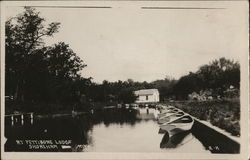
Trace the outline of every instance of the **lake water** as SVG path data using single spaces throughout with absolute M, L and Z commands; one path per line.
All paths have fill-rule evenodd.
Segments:
M 26 151 L 45 152 L 52 151 L 95 152 L 158 152 L 181 153 L 205 153 L 210 154 L 208 143 L 204 143 L 194 131 L 185 132 L 178 134 L 169 138 L 168 133 L 161 132 L 153 114 L 156 110 L 150 109 L 148 114 L 145 108 L 139 111 L 132 109 L 106 109 L 97 111 L 93 114 L 88 114 L 81 116 L 72 117 L 71 115 L 54 118 L 36 118 L 31 122 L 27 117 L 23 123 L 18 121 L 11 125 L 9 121 L 6 118 L 5 129 L 5 136 L 7 140 L 5 144 L 5 151 Z

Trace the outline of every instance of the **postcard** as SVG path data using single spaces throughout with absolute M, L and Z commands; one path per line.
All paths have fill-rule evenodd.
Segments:
M 1 139 L 1 145 L 2 159 L 243 159 L 249 159 L 249 54 L 249 10 L 247 1 L 102 1 L 1 1 Z

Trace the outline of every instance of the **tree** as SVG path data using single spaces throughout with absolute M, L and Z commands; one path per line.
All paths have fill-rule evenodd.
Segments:
M 182 98 L 186 98 L 188 94 L 194 92 L 198 92 L 202 90 L 211 90 L 213 93 L 213 95 L 218 95 L 223 96 L 225 91 L 232 85 L 238 89 L 239 89 L 240 85 L 240 67 L 239 63 L 222 57 L 223 58 L 217 59 L 219 60 L 214 60 L 208 64 L 201 66 L 198 71 L 194 73 L 190 72 L 188 75 L 182 76 L 174 86 L 174 94 L 178 97 L 182 99 Z
M 174 94 L 175 94 L 177 98 L 184 99 L 186 99 L 189 93 L 191 93 L 195 91 L 196 91 L 196 92 L 200 90 L 200 85 L 201 87 L 199 79 L 196 73 L 194 73 L 190 72 L 188 75 L 184 76 L 181 77 L 174 86 L 173 88 L 174 92 Z
M 36 50 L 36 53 L 34 53 L 28 56 L 27 57 L 28 64 L 26 64 L 27 66 L 26 72 L 24 72 L 24 79 L 25 83 L 23 85 L 23 94 L 25 95 L 25 99 L 28 101 L 45 101 L 49 100 L 48 93 L 47 93 L 49 88 L 48 87 L 49 81 L 50 83 L 49 78 L 50 78 L 49 73 L 47 66 L 47 62 L 44 57 L 44 55 L 45 49 L 39 49 L 41 50 Z
M 7 94 L 14 95 L 15 99 L 24 100 L 24 86 L 26 82 L 27 84 L 25 77 L 29 71 L 29 67 L 32 62 L 30 58 L 31 55 L 38 53 L 37 50 L 43 48 L 43 38 L 47 36 L 48 37 L 53 36 L 54 33 L 58 32 L 59 27 L 60 23 L 56 22 L 53 22 L 45 26 L 44 22 L 45 22 L 44 18 L 41 18 L 39 12 L 35 11 L 35 9 L 30 7 L 25 7 L 25 11 L 21 14 L 7 20 L 5 24 L 6 32 L 5 40 L 6 40 L 5 46 L 6 48 L 6 90 Z
M 63 42 L 59 42 L 59 43 L 49 47 L 46 47 L 46 50 L 44 52 L 44 61 L 46 61 L 47 68 L 49 77 L 47 82 L 48 90 L 47 92 L 50 98 L 59 103 L 59 102 L 68 103 L 72 102 L 84 92 L 88 82 L 90 82 L 90 79 L 85 79 L 78 73 L 87 65 L 83 63 L 83 62 L 69 46 Z
M 232 85 L 238 88 L 239 88 L 240 76 L 240 66 L 238 62 L 233 62 L 235 61 L 227 59 L 223 57 L 218 60 L 214 60 L 207 65 L 205 65 L 201 66 L 197 73 L 201 79 L 203 83 L 203 88 L 208 89 L 215 89 L 222 88 L 220 89 L 225 90 L 228 88 Z
M 88 65 L 84 64 L 82 60 L 74 53 L 72 49 L 70 49 L 68 44 L 66 44 L 63 42 L 58 42 L 60 43 L 53 45 L 55 46 L 48 47 L 45 53 L 45 56 L 48 66 L 49 73 L 53 76 L 58 78 L 61 79 L 73 78 L 80 77 L 79 72 L 81 70 Z
M 172 78 L 167 76 L 165 79 L 160 79 L 152 82 L 152 83 L 154 86 L 155 89 L 156 87 L 159 91 L 160 95 L 160 99 L 163 100 L 166 98 L 171 97 L 171 96 L 173 93 L 173 88 L 176 83 L 176 80 Z
M 118 96 L 118 101 L 128 104 L 130 103 L 134 103 L 136 99 L 136 95 L 134 93 L 133 89 L 129 88 L 126 88 L 122 90 L 121 91 Z

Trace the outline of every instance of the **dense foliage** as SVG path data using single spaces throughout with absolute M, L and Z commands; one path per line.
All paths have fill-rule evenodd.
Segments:
M 226 100 L 220 101 L 216 100 L 212 101 L 206 101 L 202 102 L 194 101 L 176 101 L 171 103 L 171 105 L 173 105 L 179 108 L 197 118 L 201 120 L 205 120 L 218 127 L 225 130 L 233 135 L 237 136 L 240 135 L 240 106 L 239 99 L 234 99 L 236 100 Z
M 239 63 L 223 58 L 215 60 L 208 64 L 201 66 L 197 72 L 183 76 L 178 80 L 167 77 L 164 79 L 159 79 L 152 82 L 137 82 L 132 80 L 111 82 L 104 80 L 102 84 L 98 84 L 91 81 L 91 78 L 83 78 L 79 73 L 86 65 L 69 46 L 64 41 L 50 46 L 45 46 L 44 39 L 51 37 L 59 31 L 60 23 L 54 22 L 47 24 L 44 18 L 40 18 L 40 13 L 33 8 L 29 7 L 25 7 L 25 11 L 15 17 L 8 19 L 5 24 L 6 32 L 5 38 L 6 42 L 5 46 L 6 50 L 5 94 L 17 104 L 26 103 L 32 103 L 32 106 L 42 106 L 50 112 L 54 107 L 56 111 L 64 108 L 59 106 L 71 106 L 68 108 L 85 103 L 99 102 L 106 103 L 110 102 L 117 103 L 133 103 L 137 97 L 133 94 L 135 90 L 157 88 L 160 93 L 160 100 L 163 101 L 171 99 L 187 99 L 189 94 L 206 90 L 210 90 L 215 97 L 218 96 L 225 97 L 229 94 L 228 89 L 232 86 L 239 90 L 240 84 L 240 68 Z M 23 110 L 29 105 L 24 105 L 19 110 Z M 43 104 L 55 104 L 51 106 L 47 105 L 45 108 Z M 33 108 L 33 110 L 43 110 L 37 109 Z
M 210 63 L 211 64 L 201 66 L 197 72 L 195 73 L 190 72 L 189 74 L 180 78 L 176 84 L 173 89 L 174 91 L 174 95 L 179 99 L 186 99 L 188 95 L 189 94 L 193 92 L 198 92 L 202 90 L 212 90 L 214 96 L 218 95 L 222 97 L 226 95 L 223 93 L 227 92 L 225 91 L 232 86 L 239 90 L 240 84 L 240 66 L 238 62 L 234 62 L 233 60 L 229 60 L 224 58 L 220 58 L 219 60 L 215 60 Z
M 129 79 L 123 82 L 121 81 L 116 82 L 112 82 L 104 81 L 103 84 L 95 85 L 98 92 L 95 92 L 95 89 L 91 90 L 95 93 L 100 93 L 107 95 L 113 95 L 118 98 L 119 92 L 123 89 L 139 90 L 140 89 L 157 88 L 160 93 L 160 100 L 163 101 L 171 99 L 181 99 L 183 100 L 188 98 L 188 95 L 194 92 L 198 93 L 202 93 L 205 91 L 211 92 L 211 96 L 213 99 L 217 99 L 217 97 L 224 98 L 229 98 L 233 97 L 228 94 L 234 94 L 227 91 L 232 87 L 237 91 L 234 97 L 239 97 L 238 91 L 240 86 L 240 67 L 239 63 L 232 60 L 228 60 L 223 57 L 218 60 L 213 61 L 207 65 L 201 66 L 198 71 L 194 73 L 192 72 L 179 78 L 179 80 L 177 80 L 167 77 L 161 80 L 157 80 L 150 83 L 146 82 L 134 82 L 133 80 Z M 99 94 L 95 96 L 100 96 L 98 100 L 104 99 L 105 95 L 104 97 Z
M 21 14 L 6 21 L 5 25 L 6 27 L 6 71 L 5 81 L 6 85 L 6 94 L 12 99 L 21 103 L 24 102 L 29 102 L 38 103 L 43 102 L 58 103 L 56 102 L 64 103 L 74 101 L 77 93 L 79 90 L 88 80 L 81 77 L 79 73 L 86 65 L 83 62 L 69 46 L 63 42 L 49 46 L 45 46 L 44 42 L 44 38 L 53 36 L 59 30 L 60 23 L 54 22 L 45 26 L 45 21 L 34 8 L 25 7 L 25 11 Z M 80 86 L 75 87 L 76 83 Z

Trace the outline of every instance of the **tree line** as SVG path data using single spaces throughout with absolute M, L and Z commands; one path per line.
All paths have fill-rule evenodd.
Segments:
M 226 91 L 232 87 L 239 92 L 240 84 L 240 64 L 236 61 L 227 59 L 223 57 L 222 58 L 214 60 L 208 64 L 200 66 L 197 72 L 190 72 L 190 73 L 181 77 L 177 80 L 168 76 L 164 79 L 160 79 L 149 83 L 145 81 L 146 82 L 136 82 L 131 79 L 125 81 L 109 82 L 105 80 L 102 84 L 94 84 L 94 87 L 90 89 L 90 94 L 93 93 L 91 97 L 95 97 L 94 100 L 97 101 L 102 101 L 115 99 L 119 102 L 132 103 L 137 97 L 133 95 L 133 91 L 144 89 L 150 89 L 155 88 L 159 90 L 160 96 L 160 101 L 173 100 L 184 100 L 188 99 L 188 95 L 194 92 L 199 93 L 199 92 L 209 90 L 213 98 L 222 97 L 220 98 L 227 97 Z
M 18 15 L 7 20 L 5 24 L 5 34 L 6 32 L 5 41 L 5 91 L 6 95 L 10 95 L 15 101 L 41 101 L 50 102 L 54 101 L 59 102 L 69 102 L 74 100 L 75 94 L 78 94 L 75 90 L 81 82 L 81 87 L 88 84 L 91 78 L 82 78 L 78 72 L 87 66 L 66 43 L 62 42 L 49 46 L 45 46 L 44 39 L 52 36 L 59 31 L 60 23 L 56 22 L 49 23 L 47 26 L 45 23 L 45 19 L 40 17 L 40 13 L 33 8 L 29 7 L 25 7 L 25 11 Z
M 206 65 L 201 66 L 197 72 L 191 72 L 187 75 L 183 76 L 177 80 L 167 77 L 164 79 L 156 80 L 152 82 L 137 82 L 130 79 L 123 81 L 109 82 L 105 80 L 100 84 L 93 82 L 91 77 L 85 78 L 81 76 L 80 71 L 87 66 L 68 45 L 64 41 L 50 46 L 45 45 L 44 39 L 51 37 L 59 31 L 60 25 L 58 22 L 46 23 L 45 19 L 40 16 L 40 13 L 31 7 L 25 7 L 24 12 L 7 20 L 5 25 L 5 94 L 13 101 L 21 103 L 23 102 L 42 103 L 69 104 L 80 103 L 81 101 L 94 102 L 105 102 L 128 103 L 133 103 L 137 97 L 133 94 L 135 90 L 156 88 L 160 91 L 160 100 L 171 99 L 187 99 L 188 94 L 194 92 L 198 92 L 202 90 L 211 89 L 214 94 L 223 96 L 224 92 L 232 85 L 239 90 L 240 84 L 240 67 L 239 63 L 225 58 L 221 58 Z
M 208 64 L 204 65 L 201 66 L 196 73 L 191 72 L 187 75 L 181 77 L 178 81 L 173 88 L 173 93 L 176 97 L 177 98 L 182 99 L 186 99 L 188 95 L 189 94 L 193 92 L 198 92 L 203 90 L 209 90 L 211 91 L 213 96 L 218 96 L 223 97 L 227 96 L 226 92 L 230 87 L 234 87 L 238 91 L 240 87 L 240 66 L 238 62 L 233 60 L 227 59 L 223 57 L 217 60 L 214 60 Z

